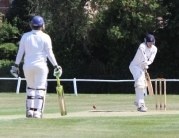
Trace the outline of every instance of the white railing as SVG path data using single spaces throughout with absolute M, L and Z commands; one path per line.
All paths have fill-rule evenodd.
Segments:
M 74 94 L 77 96 L 78 95 L 77 92 L 77 81 L 81 81 L 92 82 L 134 82 L 134 80 L 107 80 L 93 79 L 79 79 L 73 78 L 75 79 L 62 79 L 59 81 L 73 81 Z M 20 87 L 22 79 L 23 80 L 25 80 L 25 78 L 17 77 L 19 78 L 0 78 L 0 80 L 17 80 L 17 83 L 16 94 L 19 94 Z M 179 81 L 179 79 L 166 79 L 166 81 Z M 47 81 L 56 81 L 56 79 L 47 79 Z M 155 79 L 151 79 L 151 81 L 155 81 Z

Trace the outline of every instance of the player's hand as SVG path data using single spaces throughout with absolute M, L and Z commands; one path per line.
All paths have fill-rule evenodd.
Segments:
M 141 65 L 141 66 L 143 70 L 147 70 L 149 67 L 147 63 L 148 62 L 143 61 Z
M 62 73 L 62 67 L 57 65 L 58 66 L 54 66 L 54 71 L 53 75 L 57 78 L 61 77 Z
M 13 76 L 17 78 L 18 77 L 20 72 L 19 69 L 19 65 L 14 65 L 16 66 L 10 66 L 12 67 L 10 71 L 10 72 Z

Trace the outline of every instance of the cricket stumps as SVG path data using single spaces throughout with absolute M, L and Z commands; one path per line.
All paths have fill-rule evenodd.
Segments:
M 156 111 L 160 105 L 160 109 L 161 111 L 163 106 L 164 110 L 166 110 L 166 79 L 164 78 L 156 78 L 155 81 L 155 90 L 156 104 Z

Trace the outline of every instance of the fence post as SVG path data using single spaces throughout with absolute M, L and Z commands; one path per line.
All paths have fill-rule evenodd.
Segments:
M 19 94 L 20 87 L 21 81 L 21 77 L 18 77 L 18 81 L 17 85 L 16 94 Z
M 76 78 L 74 78 L 73 81 L 74 91 L 74 93 L 77 97 L 77 87 L 76 82 Z

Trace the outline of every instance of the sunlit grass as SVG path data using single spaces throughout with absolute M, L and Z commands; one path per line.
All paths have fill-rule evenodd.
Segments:
M 167 138 L 179 138 L 179 132 L 178 130 L 179 126 L 179 119 L 178 115 L 179 107 L 178 100 L 179 102 L 179 95 L 167 95 L 167 111 L 155 110 L 155 96 L 146 96 L 146 105 L 148 108 L 148 113 L 141 113 L 136 111 L 136 108 L 133 104 L 135 97 L 131 94 L 78 94 L 78 96 L 71 94 L 67 94 L 65 95 L 68 114 L 64 117 L 61 116 L 59 111 L 57 95 L 55 94 L 47 94 L 46 98 L 46 102 L 44 115 L 44 119 L 25 118 L 25 93 L 16 94 L 12 93 L 0 93 L 0 138 L 30 138 L 35 137 L 42 138 L 63 138 L 123 138 L 127 137 L 134 138 L 160 138 L 158 137 Z M 92 107 L 95 103 L 98 109 L 93 109 Z

